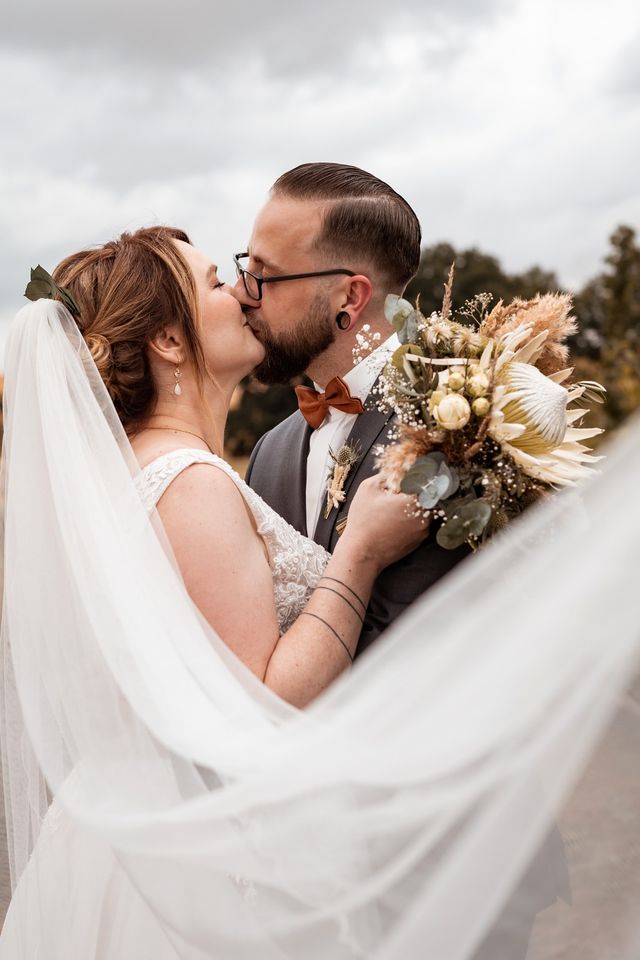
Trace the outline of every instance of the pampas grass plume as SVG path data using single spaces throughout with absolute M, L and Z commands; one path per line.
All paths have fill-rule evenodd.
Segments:
M 538 294 L 530 300 L 516 299 L 506 307 L 501 300 L 485 318 L 480 326 L 479 331 L 487 337 L 496 338 L 527 322 L 531 327 L 530 340 L 543 331 L 547 331 L 548 336 L 536 365 L 544 375 L 550 375 L 564 368 L 568 358 L 568 348 L 565 341 L 577 330 L 576 319 L 571 315 L 572 297 L 566 293 Z

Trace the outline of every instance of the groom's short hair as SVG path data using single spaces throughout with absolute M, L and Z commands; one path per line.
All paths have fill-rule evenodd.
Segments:
M 276 180 L 271 191 L 272 195 L 298 200 L 326 201 L 328 206 L 316 244 L 317 248 L 331 256 L 345 257 L 345 267 L 349 257 L 367 257 L 380 275 L 385 278 L 390 288 L 404 288 L 418 270 L 420 255 L 421 231 L 417 216 L 406 200 L 382 180 L 355 166 L 325 162 L 302 164 L 285 173 Z

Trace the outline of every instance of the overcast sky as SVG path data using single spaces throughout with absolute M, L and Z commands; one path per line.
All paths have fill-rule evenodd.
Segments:
M 556 270 L 563 284 L 575 288 L 600 269 L 609 233 L 621 221 L 640 229 L 640 6 L 633 0 L 344 0 L 220 3 L 210 0 L 60 0 L 55 4 L 23 0 L 4 6 L 0 35 L 0 334 L 20 301 L 30 266 L 40 262 L 50 270 L 66 254 L 143 224 L 178 224 L 232 276 L 231 255 L 245 245 L 255 213 L 276 175 L 305 160 L 331 160 L 357 164 L 387 180 L 410 201 L 422 221 L 425 244 L 447 239 L 459 247 L 475 244 L 497 255 L 510 271 L 536 264 Z

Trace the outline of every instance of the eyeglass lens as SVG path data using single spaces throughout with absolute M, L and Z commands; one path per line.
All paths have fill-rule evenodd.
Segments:
M 245 272 L 246 268 L 238 262 L 236 262 L 236 270 L 237 276 L 242 278 L 247 295 L 251 298 L 256 300 L 260 299 L 260 291 L 258 281 L 249 273 Z M 246 264 L 249 258 L 242 258 Z

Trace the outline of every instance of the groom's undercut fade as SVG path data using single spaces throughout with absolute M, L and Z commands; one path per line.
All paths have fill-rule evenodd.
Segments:
M 385 279 L 390 289 L 402 290 L 417 272 L 420 258 L 421 230 L 417 216 L 406 200 L 385 182 L 358 167 L 342 164 L 325 162 L 302 164 L 285 173 L 276 180 L 272 188 L 272 195 L 298 200 L 327 201 L 327 209 L 316 245 L 321 252 L 333 258 L 342 258 L 338 266 L 350 267 L 350 262 L 359 262 L 364 255 L 369 259 L 379 275 Z

